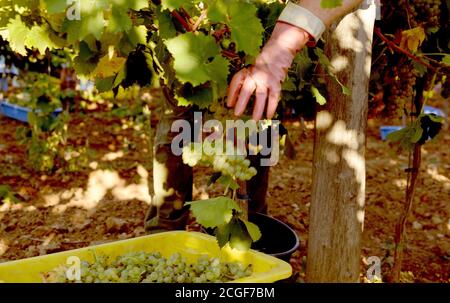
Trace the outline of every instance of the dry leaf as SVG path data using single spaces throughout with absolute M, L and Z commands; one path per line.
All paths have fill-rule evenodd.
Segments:
M 421 27 L 417 27 L 412 29 L 403 31 L 401 35 L 401 39 L 400 46 L 402 48 L 408 50 L 412 52 L 416 52 L 423 42 L 425 40 L 426 36 L 424 29 Z
M 93 72 L 93 76 L 95 77 L 104 78 L 102 79 L 107 78 L 113 76 L 119 72 L 122 68 L 126 62 L 126 58 L 120 57 L 118 57 L 115 52 L 112 56 L 108 54 L 101 58 L 97 66 Z

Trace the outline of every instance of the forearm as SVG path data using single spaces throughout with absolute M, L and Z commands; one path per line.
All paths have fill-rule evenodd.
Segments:
M 343 0 L 340 6 L 333 8 L 321 8 L 321 0 L 295 0 L 288 3 L 286 7 L 281 14 L 279 20 L 280 22 L 284 22 L 292 25 L 307 32 L 317 41 L 319 40 L 322 34 L 331 24 L 352 11 L 354 9 L 363 1 L 361 0 Z
M 360 5 L 363 0 L 343 0 L 341 5 L 335 8 L 328 9 L 321 7 L 321 0 L 296 0 L 295 3 L 308 10 L 322 20 L 326 27 L 328 27 L 334 22 L 340 18 L 346 15 L 359 5 Z
M 267 107 L 266 115 L 270 120 L 274 115 L 281 95 L 281 84 L 286 77 L 288 71 L 297 53 L 313 38 L 317 42 L 323 33 L 331 24 L 352 11 L 360 4 L 363 0 L 342 0 L 342 5 L 335 8 L 327 9 L 320 7 L 321 0 L 291 0 L 295 2 L 289 2 L 281 14 L 270 38 L 255 61 L 254 65 L 240 71 L 234 76 L 229 88 L 227 101 L 228 107 L 235 107 L 235 115 L 239 116 L 243 114 L 252 95 L 255 94 L 255 104 L 252 118 L 257 121 L 261 119 Z

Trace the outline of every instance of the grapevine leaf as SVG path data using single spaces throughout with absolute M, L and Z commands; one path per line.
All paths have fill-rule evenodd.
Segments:
M 215 235 L 218 242 L 219 247 L 222 248 L 228 243 L 230 238 L 231 232 L 230 227 L 232 226 L 228 223 L 217 227 L 215 231 Z
M 189 106 L 196 105 L 201 109 L 207 108 L 213 101 L 213 97 L 212 90 L 209 88 L 200 88 L 194 90 L 196 91 L 192 92 L 183 94 L 182 96 L 176 95 L 176 97 L 179 106 Z
M 442 60 L 442 64 L 443 63 L 447 65 L 450 66 L 450 54 L 446 54 Z
M 74 58 L 74 68 L 77 74 L 80 75 L 86 76 L 91 74 L 97 66 L 94 64 L 89 60 L 88 61 L 84 60 L 79 56 L 78 56 Z
M 191 202 L 185 204 L 190 206 L 190 208 L 198 223 L 207 228 L 214 228 L 220 226 L 229 222 L 233 216 L 233 210 L 240 211 L 239 207 L 235 201 L 229 198 L 224 196 L 218 197 L 206 200 Z
M 426 34 L 424 29 L 421 27 L 417 27 L 412 29 L 403 31 L 401 34 L 401 38 L 400 47 L 404 49 L 406 49 L 412 52 L 416 52 L 420 46 L 426 38 Z
M 0 198 L 4 198 L 12 191 L 10 186 L 8 185 L 0 185 Z
M 7 27 L 8 31 L 8 40 L 10 44 L 11 49 L 16 52 L 23 56 L 27 54 L 25 46 L 26 39 L 30 31 L 28 27 L 21 20 L 20 16 L 16 16 L 16 19 L 11 19 Z
M 440 28 L 436 26 L 434 27 L 427 28 L 427 34 L 430 35 L 434 34 L 438 32 Z
M 319 48 L 314 48 L 314 53 L 318 56 L 318 60 L 320 64 L 324 67 L 328 74 L 334 81 L 341 86 L 342 92 L 343 94 L 348 96 L 352 93 L 351 89 L 346 86 L 341 82 L 340 82 L 338 78 L 334 73 L 331 67 L 331 63 L 328 57 L 324 54 L 323 50 Z
M 400 130 L 389 133 L 386 138 L 390 141 L 393 142 L 398 142 L 402 140 L 408 131 L 406 128 L 405 128 L 400 129 Z
M 221 175 L 217 182 L 222 185 L 226 187 L 228 187 L 233 190 L 237 190 L 239 187 L 238 183 L 229 175 Z
M 411 138 L 411 143 L 417 143 L 422 137 L 424 130 L 419 126 L 418 126 L 414 128 L 414 132 Z
M 123 66 L 117 74 L 115 78 L 113 83 L 113 87 L 116 87 L 122 83 L 126 78 L 126 72 L 127 74 L 126 66 Z
M 56 0 L 44 0 L 47 10 L 50 14 L 53 14 L 63 12 L 65 11 L 67 7 L 67 3 L 66 1 Z
M 254 242 L 258 241 L 261 237 L 262 235 L 260 230 L 258 226 L 251 222 L 244 220 L 241 221 L 244 222 L 244 223 L 250 236 L 251 236 L 253 242 Z
M 246 226 L 240 219 L 236 219 L 231 221 L 230 224 L 230 238 L 229 242 L 231 248 L 243 251 L 249 250 L 253 241 L 252 242 L 252 238 L 247 230 Z
M 252 242 L 256 241 L 260 238 L 260 234 L 259 229 L 255 226 L 250 228 L 254 234 L 254 241 L 253 238 L 250 234 L 248 230 L 247 224 L 239 218 L 233 217 L 230 222 L 222 225 L 216 228 L 215 233 L 218 243 L 221 248 L 225 246 L 228 242 L 231 248 L 240 250 L 245 251 L 250 249 Z
M 62 25 L 62 30 L 68 34 L 68 42 L 75 42 L 81 40 L 90 35 L 92 35 L 98 40 L 100 40 L 105 26 L 104 14 L 104 10 L 106 7 L 106 3 L 99 1 L 92 2 L 90 1 L 81 1 L 81 15 L 79 20 L 75 19 L 73 20 L 65 19 Z
M 90 15 L 82 18 L 80 33 L 80 38 L 84 38 L 90 34 L 94 35 L 97 39 L 100 39 L 104 29 L 104 24 L 103 11 L 99 11 Z
M 338 81 L 341 86 L 342 89 L 342 93 L 345 95 L 350 96 L 352 93 L 351 89 L 344 85 Z
M 165 43 L 169 51 L 174 58 L 174 68 L 178 79 L 183 83 L 189 82 L 194 86 L 200 85 L 212 80 L 222 85 L 226 85 L 227 77 L 229 72 L 228 67 L 228 61 L 220 55 L 220 50 L 213 37 L 202 34 L 196 35 L 193 33 L 186 33 L 165 41 Z
M 81 41 L 79 44 L 79 51 L 78 56 L 79 54 L 80 59 L 86 61 L 92 58 L 95 54 L 91 49 L 86 41 Z
M 132 26 L 132 23 L 127 11 L 122 9 L 123 8 L 119 7 L 113 6 L 112 10 L 111 11 L 111 15 L 109 19 L 108 30 L 112 32 L 113 33 L 121 32 L 130 30 Z
M 208 17 L 212 22 L 227 23 L 231 30 L 231 40 L 236 43 L 237 50 L 242 51 L 249 55 L 254 56 L 258 54 L 263 41 L 262 40 L 262 35 L 264 31 L 261 22 L 257 16 L 257 9 L 253 4 L 240 1 L 222 0 L 215 0 L 208 11 Z
M 342 0 L 321 0 L 321 2 L 320 4 L 322 8 L 330 9 L 338 7 L 342 5 Z
M 328 58 L 324 53 L 322 49 L 318 48 L 315 48 L 314 51 L 315 54 L 318 58 L 319 63 L 323 66 L 328 70 L 329 69 L 331 64 L 329 59 Z
M 16 198 L 10 186 L 6 185 L 0 185 L 0 202 L 14 203 L 18 203 L 21 201 L 17 198 Z
M 182 0 L 163 0 L 161 1 L 162 9 L 164 10 L 168 9 L 172 11 L 173 10 L 180 9 L 178 8 L 184 7 L 185 9 L 189 9 L 192 5 L 188 1 Z
M 28 35 L 25 42 L 26 46 L 30 48 L 34 48 L 38 49 L 41 54 L 45 54 L 45 52 L 47 48 L 51 49 L 57 47 L 50 38 L 48 33 L 44 27 L 40 26 L 33 26 Z
M 93 76 L 101 78 L 107 78 L 113 76 L 119 72 L 123 67 L 126 62 L 126 58 L 121 57 L 117 57 L 117 56 L 114 52 L 112 56 L 108 54 L 101 58 L 97 66 L 94 70 L 93 72 Z
M 139 44 L 146 44 L 147 32 L 147 30 L 145 26 L 134 26 L 128 31 L 127 32 L 127 37 L 131 43 L 133 47 L 135 47 Z
M 207 14 L 209 19 L 213 22 L 221 23 L 225 23 L 229 20 L 227 20 L 228 11 L 228 7 L 231 2 L 230 0 L 211 0 L 210 2 L 209 0 L 210 6 L 208 9 L 208 13 Z
M 165 11 L 157 11 L 156 14 L 156 18 L 158 22 L 159 28 L 159 34 L 162 40 L 170 39 L 176 36 L 176 29 L 172 21 L 169 13 L 168 13 L 166 9 Z
M 113 87 L 115 77 L 113 76 L 103 79 L 100 78 L 95 80 L 95 86 L 99 92 L 103 92 L 110 91 Z
M 429 117 L 431 121 L 438 123 L 442 123 L 444 122 L 444 118 L 443 117 L 431 114 L 427 114 L 429 115 L 424 115 Z
M 132 28 L 132 22 L 129 15 L 129 10 L 131 9 L 135 10 L 139 10 L 149 5 L 146 0 L 133 0 L 129 1 L 117 0 L 112 1 L 111 15 L 109 19 L 108 30 L 114 33 L 127 31 Z M 109 4 L 105 3 L 106 8 Z
M 297 90 L 297 87 L 294 82 L 292 78 L 289 77 L 284 81 L 282 85 L 282 89 L 283 91 L 287 91 L 292 92 Z
M 122 8 L 125 4 L 126 8 L 127 8 L 135 10 L 140 10 L 144 8 L 148 7 L 148 0 L 129 0 L 125 1 L 121 0 L 113 0 L 114 4 L 118 6 L 122 6 Z
M 427 67 L 421 63 L 414 61 L 413 60 L 413 65 L 415 70 L 417 71 L 418 75 L 418 77 L 423 77 L 427 71 Z
M 321 105 L 325 105 L 327 102 L 327 100 L 325 98 L 315 86 L 311 86 L 311 91 L 317 102 L 317 103 Z

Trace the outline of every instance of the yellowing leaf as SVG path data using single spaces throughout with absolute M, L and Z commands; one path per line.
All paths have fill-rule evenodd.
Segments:
M 446 54 L 442 60 L 442 64 L 443 63 L 447 65 L 450 66 L 450 54 L 447 54 L 447 56 Z
M 31 30 L 29 32 L 25 42 L 27 47 L 32 48 L 32 47 L 38 49 L 41 54 L 45 54 L 45 52 L 47 48 L 51 49 L 57 47 L 54 42 L 50 39 L 50 34 L 44 27 L 40 26 L 33 26 Z
M 96 68 L 94 69 L 93 74 L 94 77 L 103 78 L 107 78 L 113 76 L 119 72 L 122 68 L 126 62 L 126 58 L 121 57 L 117 57 L 116 53 L 113 53 L 112 57 L 108 54 L 101 58 L 98 63 Z
M 311 86 L 311 91 L 316 100 L 319 105 L 325 105 L 327 102 L 326 98 L 325 98 L 315 86 Z
M 25 46 L 25 41 L 30 31 L 30 30 L 21 20 L 20 16 L 16 16 L 16 18 L 11 20 L 7 27 L 8 32 L 7 36 L 12 50 L 18 53 L 23 56 L 27 54 Z
M 421 27 L 417 27 L 412 29 L 403 31 L 402 34 L 400 46 L 401 48 L 406 49 L 412 52 L 416 52 L 426 38 L 425 30 Z

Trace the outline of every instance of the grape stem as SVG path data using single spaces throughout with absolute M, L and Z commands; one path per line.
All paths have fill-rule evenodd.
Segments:
M 229 34 L 230 32 L 229 28 L 225 25 L 225 28 L 221 29 L 216 31 L 212 34 L 216 40 L 216 42 L 218 42 L 222 39 L 225 34 Z
M 204 9 L 201 13 L 200 17 L 198 19 L 195 23 L 192 28 L 193 31 L 197 31 L 197 30 L 199 27 L 202 21 L 206 18 L 207 14 L 206 15 L 207 11 L 205 10 Z
M 174 10 L 174 11 L 171 12 L 172 16 L 176 18 L 181 25 L 187 32 L 191 32 L 193 31 L 192 28 L 186 21 L 178 12 Z
M 387 38 L 382 34 L 379 28 L 375 28 L 374 31 L 376 35 L 392 49 L 405 55 L 411 59 L 421 64 L 434 71 L 438 70 L 437 69 L 437 68 L 431 65 L 424 61 L 419 57 L 404 49 L 399 46 L 398 45 Z M 442 64 L 442 63 L 426 56 L 422 56 L 422 57 L 431 62 L 432 62 L 440 67 L 444 68 L 448 68 L 449 67 Z
M 246 181 L 244 181 L 238 180 L 239 187 L 238 192 L 237 202 L 241 210 L 241 212 L 240 217 L 245 220 L 248 220 L 248 203 L 249 199 L 245 198 L 247 196 L 247 192 Z
M 222 50 L 222 55 L 228 58 L 235 59 L 239 58 L 239 55 L 233 52 L 226 50 Z
M 182 7 L 180 9 L 183 14 L 191 24 L 193 24 L 192 19 L 188 12 Z

